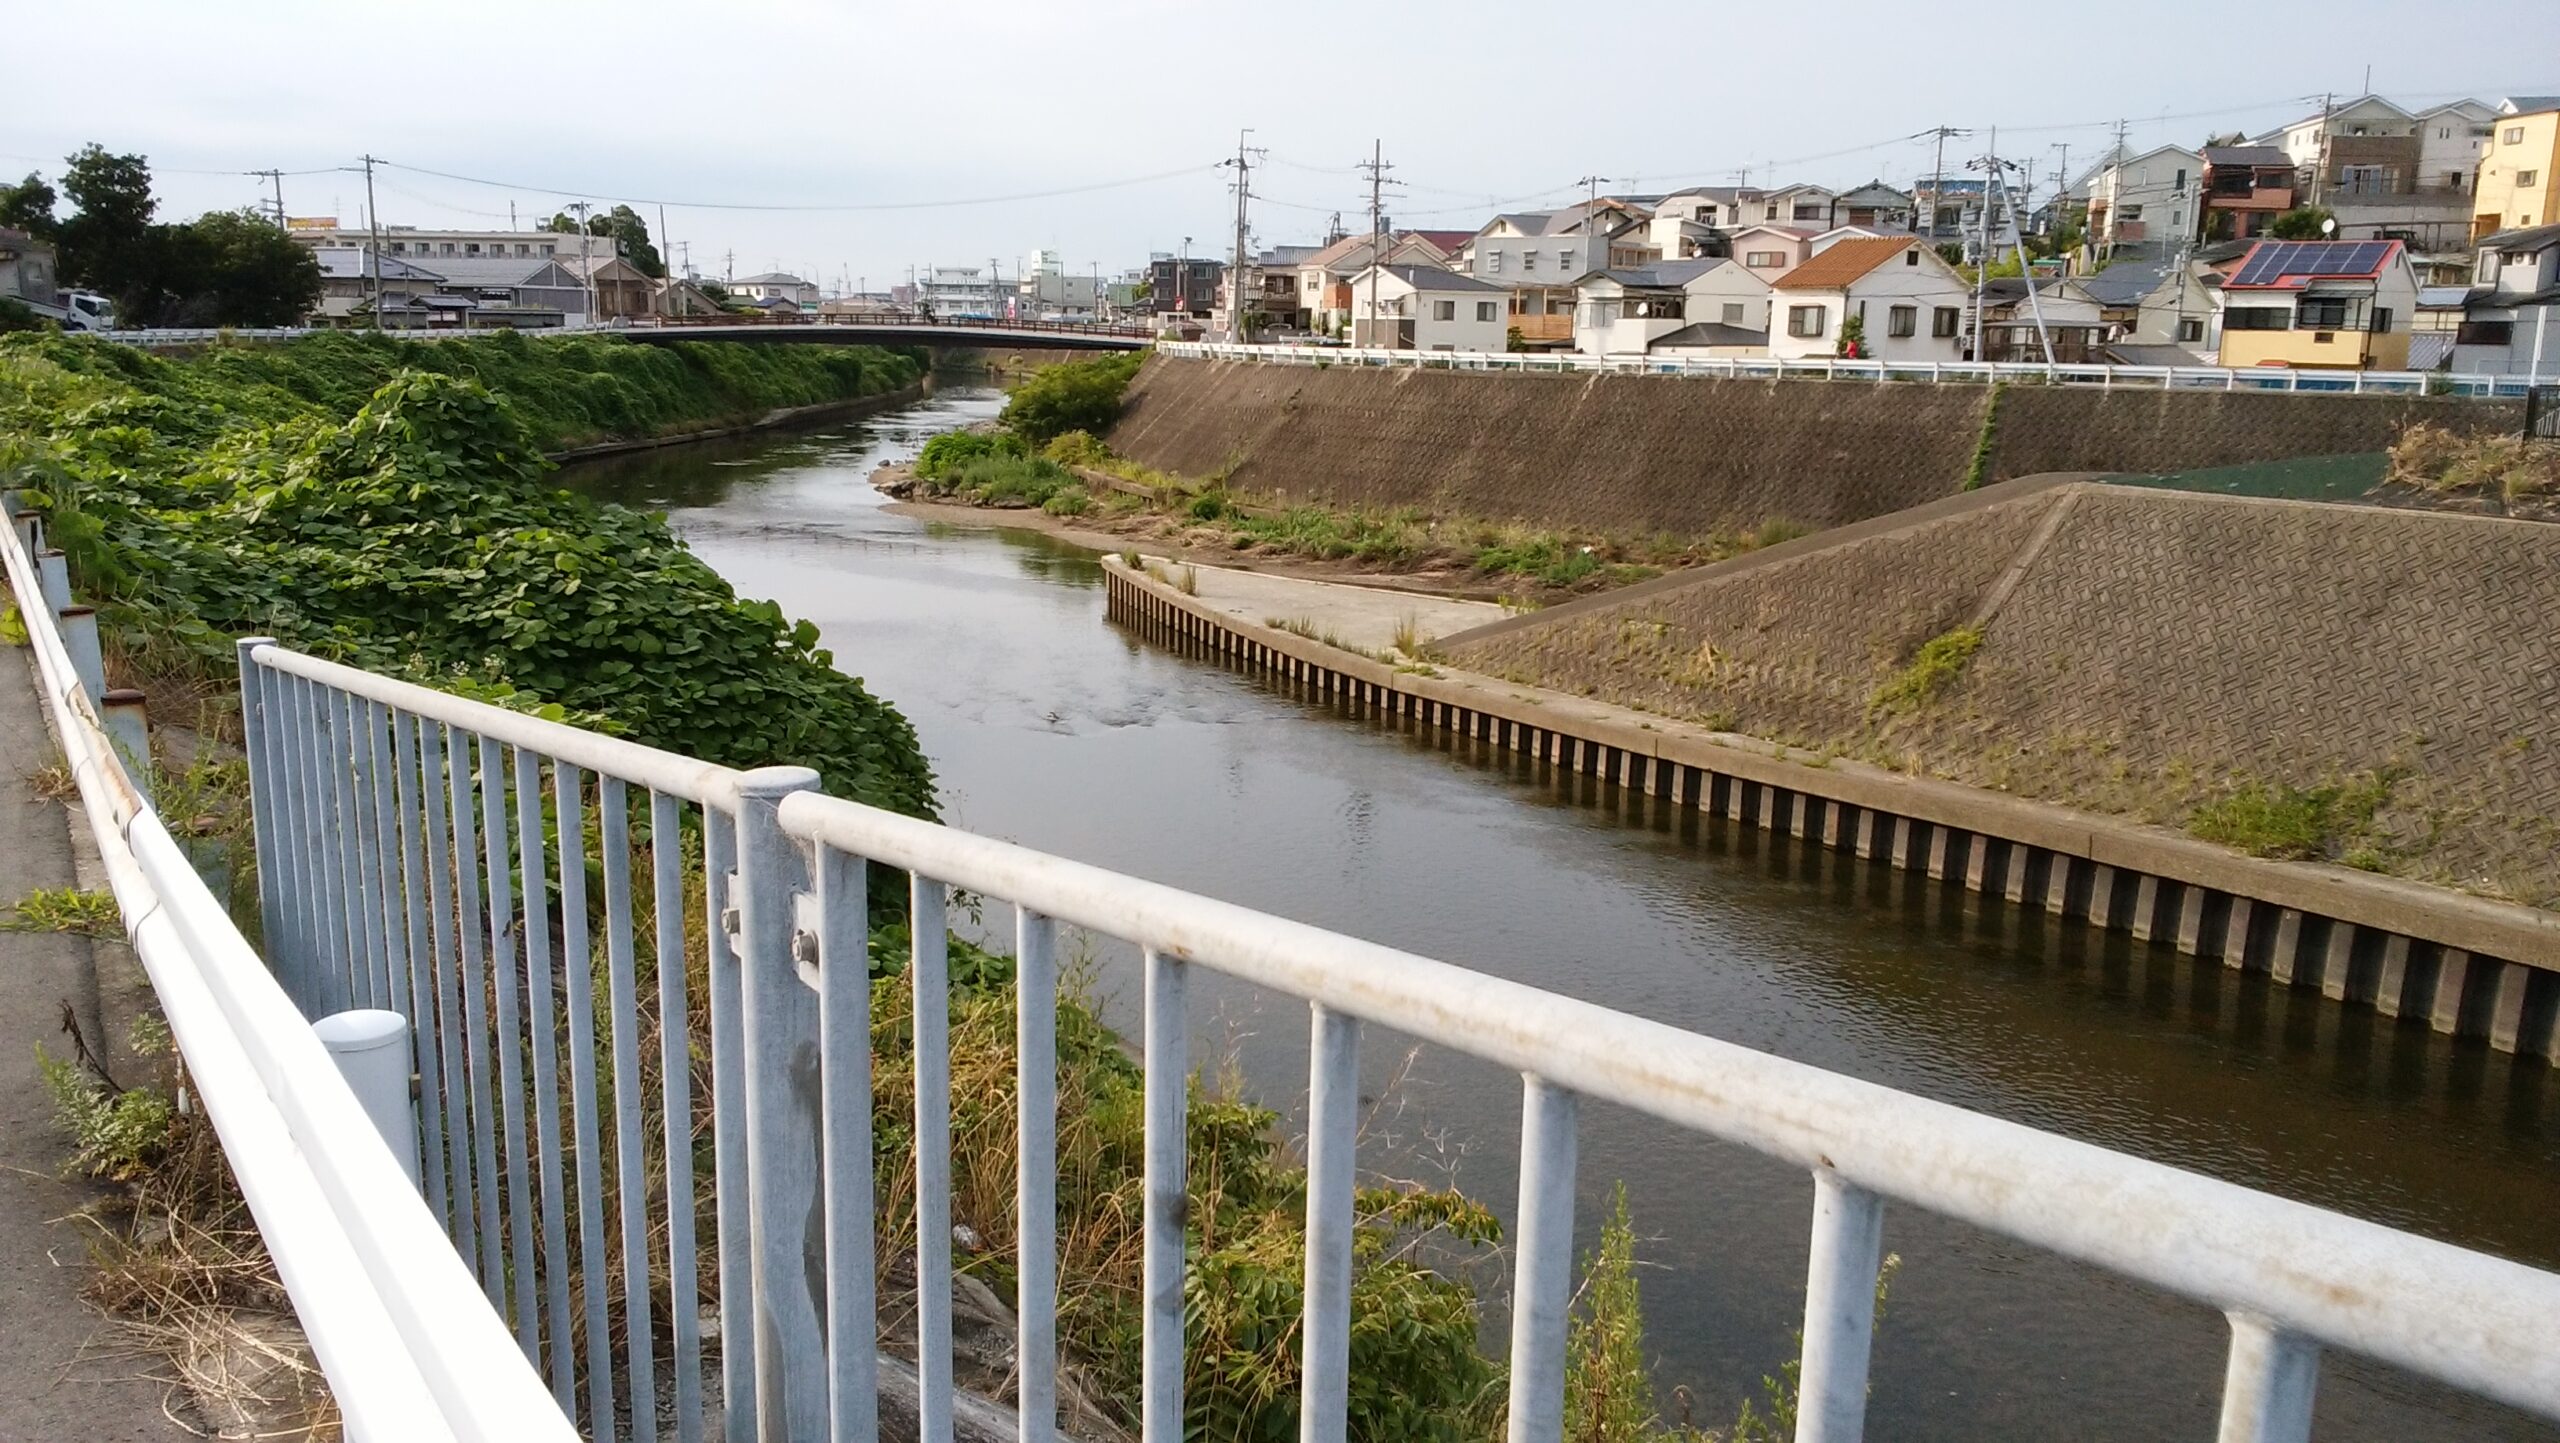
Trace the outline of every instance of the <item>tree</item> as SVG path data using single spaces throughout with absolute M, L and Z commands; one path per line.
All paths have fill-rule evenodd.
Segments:
M 586 223 L 586 234 L 609 238 L 614 242 L 614 251 L 644 274 L 654 278 L 665 278 L 667 271 L 663 259 L 651 237 L 644 220 L 628 205 L 616 205 L 610 212 L 590 216 Z M 575 235 L 580 232 L 579 221 L 565 213 L 558 213 L 540 228 L 555 233 Z
M 151 225 L 155 207 L 146 157 L 112 154 L 93 143 L 68 158 L 61 189 L 77 210 L 73 217 L 60 223 L 56 231 L 59 271 L 63 278 L 119 298 L 144 284 L 154 265 Z
M 2333 219 L 2332 213 L 2324 208 L 2305 206 L 2290 210 L 2277 217 L 2270 227 L 2268 234 L 2273 238 L 2291 240 L 2315 240 L 2325 237 L 2324 225 Z
M 1865 342 L 1864 319 L 1862 315 L 1852 313 L 1846 318 L 1835 346 L 1835 356 L 1851 359 L 1870 359 Z
M 254 210 L 209 213 L 180 228 L 179 245 L 192 286 L 182 308 L 196 325 L 282 326 L 300 323 L 319 303 L 323 283 L 317 258 Z
M 14 185 L 0 186 L 0 225 L 26 231 L 39 239 L 50 242 L 57 234 L 58 224 L 55 216 L 58 194 L 38 173 L 30 172 L 24 180 Z

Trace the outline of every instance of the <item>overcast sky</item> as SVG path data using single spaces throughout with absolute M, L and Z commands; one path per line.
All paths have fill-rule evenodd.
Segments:
M 370 151 L 385 223 L 505 226 L 511 205 L 526 224 L 577 197 L 631 201 L 713 277 L 782 268 L 885 286 L 914 266 L 1058 251 L 1070 268 L 1116 271 L 1159 251 L 1225 252 L 1234 209 L 1219 162 L 1246 126 L 1268 161 L 1256 174 L 1252 230 L 1261 245 L 1319 238 L 1332 211 L 1365 229 L 1366 188 L 1354 168 L 1380 140 L 1397 182 L 1388 210 L 1399 224 L 1472 230 L 1493 211 L 1562 203 L 1593 173 L 1621 192 L 1750 179 L 1908 183 L 1931 168 L 1930 126 L 1971 127 L 1950 156 L 1998 144 L 2048 186 L 2063 143 L 2082 160 L 2105 149 L 2120 118 L 2135 146 L 2273 126 L 2364 85 L 2403 103 L 2560 91 L 2560 2 L 2533 0 L 2459 14 L 2392 0 L 2157 0 L 2129 5 L 1931 6 L 1904 0 L 1570 2 L 1485 0 L 1426 7 L 1313 0 L 1248 5 L 1176 0 L 995 0 L 938 4 L 741 0 L 712 4 L 313 0 L 90 0 L 47 12 L 52 42 L 11 62 L 0 92 L 0 167 L 58 174 L 62 155 L 90 140 L 152 159 L 167 219 L 262 201 L 267 183 L 239 171 L 285 169 L 285 207 L 360 224 L 363 176 L 334 170 Z

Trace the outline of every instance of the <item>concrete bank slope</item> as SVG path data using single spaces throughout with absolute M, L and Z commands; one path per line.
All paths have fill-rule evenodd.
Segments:
M 2340 866 L 2255 859 L 2162 827 L 1768 741 L 1480 673 L 1392 664 L 1255 623 L 1106 557 L 1107 614 L 1142 635 L 1238 666 L 1269 672 L 1392 724 L 1444 728 L 1475 748 L 1518 753 L 1716 818 L 1911 869 L 1948 882 L 2273 976 L 2275 980 L 2540 1057 L 2560 1055 L 2560 915 Z M 2041 512 L 2079 488 L 2061 485 L 2010 500 Z
M 1744 533 L 1776 519 L 1814 530 L 1884 515 L 1958 492 L 1986 447 L 1986 482 L 2059 471 L 2175 472 L 2205 466 L 2384 450 L 2412 421 L 2512 433 L 2521 423 L 2521 404 L 2434 398 L 2232 392 L 2103 391 L 2095 388 L 1736 380 L 1696 377 L 1301 367 L 1152 357 L 1144 364 L 1107 439 L 1119 454 L 1188 477 L 1225 472 L 1240 491 L 1345 507 L 1404 508 L 1621 536 Z

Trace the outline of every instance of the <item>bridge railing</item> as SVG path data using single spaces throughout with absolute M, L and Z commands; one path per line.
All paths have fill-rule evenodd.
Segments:
M 2077 385 L 2099 388 L 2249 391 L 2332 394 L 2445 395 L 2479 398 L 2522 398 L 2534 383 L 2529 376 L 2279 368 L 2173 367 L 1992 362 L 1905 362 L 1824 358 L 1603 356 L 1572 352 L 1484 352 L 1163 341 L 1157 350 L 1168 356 L 1282 365 L 1528 372 L 1700 376 L 1733 379 L 1809 379 L 1877 384 L 1887 382 L 1982 385 L 1998 382 Z
M 456 1443 L 574 1438 L 448 1247 L 404 1171 L 312 1032 L 148 802 L 146 760 L 111 737 L 101 711 L 103 681 L 92 612 L 71 604 L 62 555 L 42 549 L 42 518 L 11 508 L 0 546 L 11 598 L 25 626 L 37 683 L 133 948 L 149 976 L 186 1072 L 189 1093 L 212 1124 L 352 1439 L 456 1439 Z
M 1524 1078 L 1508 1424 L 1513 1443 L 1554 1443 L 1561 1430 L 1580 1110 L 1614 1105 L 1802 1167 L 1813 1192 L 1798 1439 L 1834 1443 L 1862 1433 L 1883 1213 L 1889 1203 L 1930 1211 L 2209 1305 L 2229 1319 L 2222 1439 L 2304 1443 L 2322 1350 L 2343 1349 L 2560 1419 L 2559 1275 L 1884 1088 L 1526 986 L 1064 859 L 821 795 L 806 768 L 733 771 L 255 642 L 242 645 L 274 963 L 306 1007 L 370 999 L 415 1010 L 427 1203 L 570 1411 L 658 1426 L 656 1339 L 670 1337 L 678 1437 L 701 1437 L 703 1340 L 688 1328 L 699 1287 L 691 1120 L 710 1113 L 722 1405 L 729 1439 L 871 1438 L 879 1401 L 870 972 L 871 868 L 905 875 L 912 942 L 918 1368 L 926 1438 L 945 1437 L 952 1412 L 948 904 L 954 891 L 1014 907 L 1019 1060 L 1018 1368 L 1025 1443 L 1053 1438 L 1057 1413 L 1055 1091 L 1058 930 L 1077 927 L 1139 948 L 1144 968 L 1143 1438 L 1182 1438 L 1189 978 L 1204 968 L 1305 1003 L 1311 1035 L 1302 1401 L 1306 1438 L 1346 1436 L 1358 1058 L 1363 1029 L 1377 1026 L 1514 1069 Z M 708 1099 L 692 1094 L 687 1037 L 706 1037 Z M 707 965 L 707 1020 L 689 1015 L 683 978 Z M 636 968 L 643 927 L 658 987 L 644 996 Z M 672 1299 L 666 1328 L 652 1325 L 651 1297 Z M 647 1079 L 642 1045 L 655 1041 L 663 1066 Z

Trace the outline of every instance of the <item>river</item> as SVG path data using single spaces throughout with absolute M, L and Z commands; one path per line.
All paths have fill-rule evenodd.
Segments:
M 962 388 L 861 422 L 589 463 L 564 478 L 590 495 L 657 510 L 737 588 L 816 622 L 837 658 L 914 721 L 953 824 L 1508 977 L 1944 1101 L 2549 1267 L 2560 1264 L 2560 1132 L 2549 1071 L 2150 946 L 1656 806 L 1583 778 L 1556 779 L 1514 759 L 1473 760 L 1440 738 L 1360 721 L 1263 679 L 1141 643 L 1106 623 L 1095 558 L 1034 531 L 929 524 L 890 513 L 866 476 L 938 432 L 993 414 L 999 394 Z M 2063 1438 L 2192 1439 L 2212 1436 L 2228 1332 L 2212 1311 L 1906 1208 L 1888 1208 L 1885 1246 L 1903 1260 L 1875 1341 L 1870 1435 L 1883 1439 Z M 1801 1173 L 1610 1108 L 1584 1109 L 1577 1229 L 1587 1248 L 1616 1182 L 1625 1181 L 1639 1239 L 1648 1339 L 1665 1413 L 1719 1426 L 1790 1353 L 1800 1317 L 1812 1187 Z M 1364 1085 L 1382 1097 L 1363 1145 L 1367 1167 L 1461 1186 L 1511 1217 L 1519 1107 L 1517 1077 L 1372 1032 L 1363 1042 Z M 2560 1439 L 2560 1429 L 2335 1353 L 2323 1360 L 2316 1435 L 2324 1440 Z M 1303 1007 L 1196 974 L 1194 1058 L 1232 1057 L 1257 1100 L 1302 1115 L 1307 1023 Z M 1092 958 L 1107 1016 L 1135 1035 L 1136 965 L 1107 947 Z

